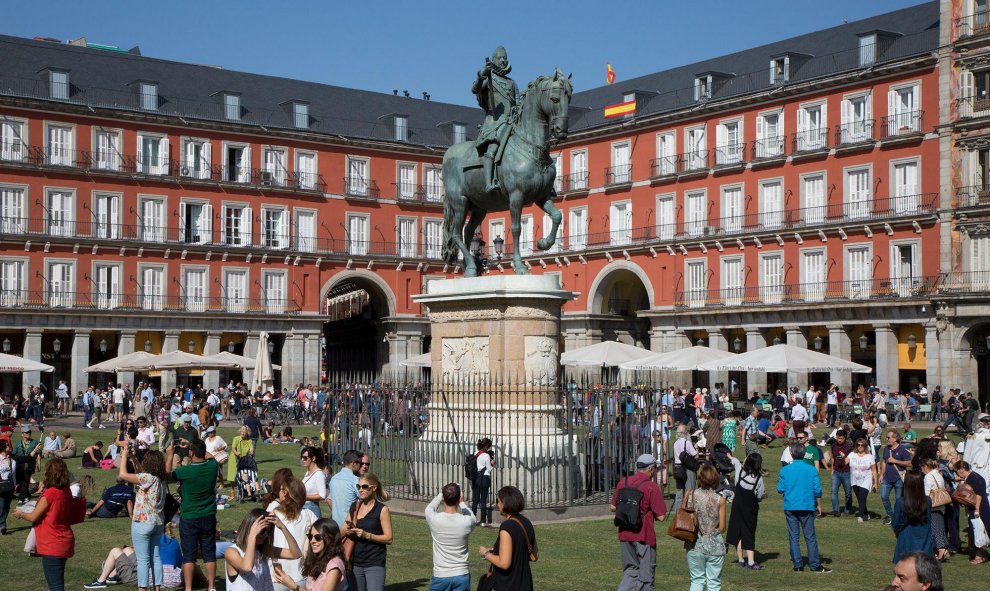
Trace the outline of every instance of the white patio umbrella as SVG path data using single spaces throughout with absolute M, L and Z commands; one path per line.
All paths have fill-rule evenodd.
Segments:
M 153 371 L 187 369 L 227 369 L 236 367 L 235 364 L 182 351 L 173 351 L 152 356 L 150 358 L 130 364 L 117 366 L 117 371 Z
M 54 370 L 53 366 L 30 360 L 14 355 L 0 353 L 0 373 L 46 372 L 50 372 Z
M 605 341 L 565 352 L 560 357 L 560 365 L 571 366 L 604 366 L 613 367 L 628 362 L 644 358 L 654 353 L 641 348 L 615 341 Z
M 620 369 L 634 370 L 690 371 L 699 369 L 700 364 L 722 360 L 736 355 L 732 353 L 703 346 L 693 346 L 683 349 L 653 354 L 644 358 L 620 364 Z
M 153 354 L 142 351 L 135 351 L 90 366 L 82 370 L 86 373 L 99 373 L 101 372 L 114 373 L 118 372 L 120 367 L 136 365 L 147 363 L 157 357 Z
M 805 373 L 830 372 L 868 373 L 872 371 L 870 367 L 833 356 L 792 345 L 781 344 L 742 353 L 719 361 L 709 362 L 701 365 L 699 369 L 709 371 L 760 371 L 773 373 L 780 372 L 801 372 Z
M 431 353 L 429 352 L 423 354 L 411 357 L 405 360 L 400 361 L 400 365 L 406 367 L 423 367 L 427 368 L 432 367 Z
M 256 360 L 248 357 L 239 355 L 226 351 L 214 355 L 208 356 L 212 359 L 234 364 L 232 367 L 244 370 L 251 370 L 255 369 Z M 274 364 L 271 366 L 275 370 L 280 370 L 281 366 Z
M 257 354 L 255 361 L 254 372 L 251 387 L 252 391 L 260 389 L 263 391 L 271 388 L 274 382 L 273 369 L 268 348 L 269 337 L 267 332 L 260 332 Z

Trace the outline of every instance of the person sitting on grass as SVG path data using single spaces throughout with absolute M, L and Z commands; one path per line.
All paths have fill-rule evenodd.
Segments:
M 111 548 L 103 564 L 101 574 L 93 581 L 83 586 L 87 589 L 98 589 L 105 588 L 109 585 L 127 585 L 132 586 L 137 584 L 137 562 L 133 547 L 127 546 Z
M 103 447 L 104 445 L 102 441 L 98 441 L 91 445 L 85 448 L 82 457 L 82 468 L 90 468 L 95 469 L 99 468 L 100 461 L 103 461 Z
M 129 484 L 125 483 L 118 477 L 115 485 L 108 487 L 104 490 L 100 500 L 94 504 L 89 506 L 88 518 L 111 518 L 119 516 L 122 510 L 126 508 L 126 514 L 129 518 L 132 514 L 135 496 L 132 488 Z

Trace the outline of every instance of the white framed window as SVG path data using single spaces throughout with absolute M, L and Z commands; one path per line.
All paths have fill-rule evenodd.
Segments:
M 139 221 L 141 240 L 147 242 L 151 242 L 160 243 L 165 241 L 167 237 L 166 216 L 165 197 L 155 197 L 139 196 Z
M 685 302 L 688 307 L 701 307 L 705 306 L 707 298 L 707 261 L 704 259 L 694 259 L 685 261 L 684 285 Z
M 653 176 L 664 176 L 671 175 L 676 173 L 677 154 L 676 141 L 676 133 L 672 131 L 656 134 L 657 144 L 656 150 L 657 158 L 654 168 Z
M 212 205 L 203 201 L 184 200 L 179 203 L 179 211 L 180 241 L 188 243 L 205 244 L 212 243 L 212 227 L 213 223 Z
M 808 224 L 819 224 L 825 221 L 827 214 L 826 191 L 826 178 L 824 172 L 818 172 L 801 176 L 801 192 L 802 206 L 804 210 L 803 221 Z
M 424 254 L 425 258 L 433 260 L 440 259 L 442 255 L 442 220 L 438 219 L 423 218 Z
M 761 181 L 759 187 L 760 223 L 762 227 L 769 229 L 778 228 L 784 225 L 784 208 L 783 183 L 781 179 L 774 179 Z
M 433 165 L 424 165 L 425 189 L 425 197 L 427 202 L 440 202 L 444 196 L 444 189 L 442 173 L 442 167 Z
M 743 141 L 743 128 L 741 119 L 720 122 L 716 128 L 716 165 L 726 165 L 737 164 L 743 161 L 745 149 L 745 145 Z
M 278 186 L 284 186 L 287 184 L 288 172 L 288 149 L 279 147 L 265 146 L 262 153 L 262 159 L 261 184 L 265 186 L 271 185 Z
M 660 240 L 672 240 L 676 235 L 677 222 L 676 213 L 675 194 L 669 193 L 656 196 L 657 205 L 656 210 L 657 236 Z
M 611 159 L 612 164 L 609 181 L 613 184 L 626 183 L 631 182 L 632 175 L 631 174 L 631 146 L 629 141 L 623 141 L 612 144 Z
M 227 312 L 236 313 L 244 313 L 248 308 L 249 303 L 248 286 L 248 270 L 239 268 L 225 268 L 223 271 L 223 292 L 224 308 Z
M 54 166 L 75 166 L 75 159 L 74 127 L 66 125 L 48 124 L 46 132 L 46 164 Z
M 295 168 L 296 172 L 296 185 L 299 189 L 310 190 L 316 190 L 319 178 L 317 173 L 318 167 L 317 160 L 318 156 L 315 152 L 311 152 L 296 150 L 295 154 L 296 158 Z
M 782 251 L 760 253 L 760 301 L 765 304 L 782 304 L 785 288 L 784 281 L 784 257 Z
M 225 142 L 223 147 L 224 151 L 224 171 L 223 180 L 227 182 L 238 183 L 249 183 L 251 180 L 251 149 L 249 145 L 241 144 L 234 144 Z
M 114 129 L 94 128 L 94 150 L 93 155 L 90 161 L 90 166 L 98 170 L 115 171 L 120 171 L 122 162 L 121 145 L 121 131 Z
M 370 164 L 368 159 L 350 156 L 347 156 L 347 171 L 345 193 L 350 195 L 363 196 L 369 194 L 370 178 Z
M 806 301 L 823 301 L 826 291 L 827 263 L 825 250 L 820 248 L 814 249 L 805 249 L 801 251 L 801 296 Z
M 118 193 L 108 193 L 100 192 L 93 195 L 93 207 L 92 211 L 94 219 L 94 237 L 109 239 L 116 239 L 120 238 L 121 216 L 121 207 L 122 195 Z
M 165 300 L 166 270 L 164 265 L 139 265 L 139 275 L 141 279 L 140 289 L 141 307 L 146 310 L 161 310 L 165 309 Z
M 93 265 L 93 305 L 100 309 L 113 309 L 118 307 L 122 304 L 121 283 L 121 263 L 110 263 L 98 262 Z
M 870 297 L 872 292 L 872 249 L 870 243 L 865 244 L 847 245 L 845 249 L 847 292 L 849 299 L 866 299 Z
M 901 297 L 911 296 L 921 283 L 921 276 L 920 243 L 916 240 L 902 241 L 892 242 L 890 246 L 890 267 L 891 289 Z
M 310 124 L 309 117 L 309 104 L 296 102 L 292 105 L 293 113 L 293 123 L 296 128 L 303 129 L 308 129 Z
M 71 261 L 48 260 L 46 264 L 48 302 L 50 307 L 73 307 L 75 293 L 75 262 Z
M 698 191 L 689 191 L 685 193 L 685 231 L 690 236 L 695 237 L 704 235 L 707 231 L 707 193 L 703 190 Z
M 877 60 L 877 35 L 874 33 L 859 36 L 859 66 L 864 67 L 872 65 Z
M 27 219 L 24 212 L 25 193 L 25 189 L 21 187 L 4 186 L 0 186 L 0 233 L 9 234 L 20 234 L 25 232 L 27 225 Z
M 587 208 L 583 207 L 574 207 L 569 210 L 568 216 L 568 246 L 569 250 L 582 250 L 586 247 L 587 241 Z
M 408 162 L 398 162 L 396 178 L 397 199 L 412 200 L 416 198 L 417 191 L 416 180 L 416 164 Z
M 896 214 L 914 213 L 919 210 L 920 202 L 919 161 L 915 160 L 891 162 L 894 182 L 894 200 L 893 207 Z
M 183 306 L 187 311 L 204 312 L 209 308 L 208 267 L 192 266 L 184 266 L 182 271 L 183 275 Z
M 862 142 L 872 140 L 873 127 L 872 114 L 872 95 L 869 91 L 844 97 L 841 109 L 840 143 L 846 144 Z
M 755 155 L 756 159 L 782 157 L 785 151 L 784 144 L 785 138 L 782 111 L 777 110 L 758 114 L 756 120 L 756 134 Z
M 464 124 L 454 123 L 452 126 L 452 143 L 455 144 L 460 143 L 466 141 L 467 137 L 466 132 L 466 127 Z
M 921 131 L 921 120 L 920 83 L 911 83 L 891 88 L 888 94 L 888 135 L 893 136 Z
M 700 76 L 695 78 L 694 89 L 694 99 L 697 101 L 708 100 L 712 95 L 712 78 L 709 74 L 705 76 Z
M 632 206 L 631 201 L 625 201 L 613 202 L 610 206 L 610 244 L 616 246 L 622 246 L 629 245 L 632 240 Z
M 399 217 L 397 220 L 396 234 L 397 246 L 397 253 L 399 257 L 411 258 L 417 256 L 417 219 L 413 217 Z
M 969 256 L 967 262 L 967 275 L 969 279 L 968 283 L 976 289 L 985 290 L 990 289 L 990 235 L 984 234 L 979 235 L 971 235 L 969 238 L 970 245 L 969 250 Z
M 168 137 L 163 135 L 139 132 L 137 136 L 137 172 L 150 175 L 162 176 L 169 174 L 169 146 Z
M 50 98 L 58 100 L 68 100 L 70 93 L 69 73 L 60 71 L 49 71 L 50 89 Z
M 24 160 L 27 154 L 26 145 L 24 134 L 26 127 L 25 122 L 4 116 L 0 116 L 0 160 L 9 161 L 20 161 Z
M 499 219 L 494 219 L 489 221 L 488 238 L 488 243 L 489 257 L 496 258 L 500 256 L 495 247 L 495 242 L 496 238 L 501 238 L 507 244 L 504 219 Z M 519 245 L 512 244 L 513 248 L 518 248 Z
M 243 203 L 224 203 L 222 207 L 222 244 L 230 246 L 250 246 L 252 242 L 252 208 Z
M 559 194 L 559 193 L 563 192 L 563 162 L 561 153 L 550 154 L 553 161 L 555 171 L 554 186 L 554 191 Z
M 530 213 L 520 217 L 520 238 L 519 251 L 521 256 L 529 256 L 533 254 L 534 250 L 534 228 L 533 217 Z
M 262 274 L 263 309 L 267 314 L 285 314 L 287 307 L 287 275 L 285 271 L 263 270 Z
M 262 218 L 262 246 L 274 249 L 287 249 L 289 246 L 289 212 L 287 208 L 279 207 L 263 206 L 261 210 Z
M 408 134 L 409 130 L 408 123 L 408 118 L 404 116 L 396 116 L 393 118 L 394 134 L 394 140 L 403 142 L 408 141 Z
M 554 244 L 545 252 L 552 253 L 557 253 L 561 251 L 563 239 L 563 230 L 564 224 L 562 223 L 558 225 L 556 236 L 554 236 Z M 546 239 L 552 235 L 553 223 L 551 216 L 548 214 L 544 214 L 542 224 L 542 238 Z
M 139 85 L 139 93 L 141 109 L 146 110 L 157 111 L 159 107 L 158 88 L 157 84 L 145 82 L 141 82 Z
M 871 216 L 872 202 L 872 184 L 871 171 L 869 167 L 845 170 L 845 198 L 846 217 L 853 219 L 865 218 Z
M 742 231 L 745 223 L 744 198 L 742 184 L 722 187 L 722 229 L 728 233 L 734 233 Z
M 742 256 L 722 257 L 722 264 L 720 280 L 721 286 L 720 298 L 723 305 L 730 306 L 737 306 L 743 304 L 745 293 L 745 273 L 744 262 Z
M 211 144 L 207 139 L 185 138 L 182 141 L 182 162 L 179 173 L 183 177 L 198 179 L 208 179 L 212 178 L 212 163 Z
M 816 151 L 828 148 L 827 104 L 823 101 L 799 106 L 797 113 L 797 122 L 796 151 Z
M 571 151 L 570 182 L 569 190 L 583 190 L 588 188 L 589 177 L 588 172 L 588 156 L 586 150 Z
M 236 94 L 226 93 L 223 95 L 224 115 L 226 119 L 237 121 L 241 119 L 241 105 L 240 96 Z
M 685 131 L 686 151 L 686 156 L 685 169 L 689 171 L 704 169 L 708 167 L 708 156 L 706 144 L 706 132 L 704 126 L 689 129 Z
M 295 209 L 296 249 L 302 252 L 315 252 L 317 241 L 316 230 L 316 220 L 317 212 L 313 210 L 303 209 Z
M 28 300 L 28 294 L 26 288 L 27 260 L 14 258 L 0 258 L 0 307 L 14 307 L 22 305 Z
M 770 65 L 770 84 L 781 84 L 789 80 L 790 61 L 788 56 L 781 56 L 771 60 Z
M 66 189 L 49 189 L 46 191 L 48 235 L 66 237 L 75 236 L 75 195 L 73 191 Z
M 348 242 L 348 253 L 354 255 L 367 255 L 370 251 L 370 219 L 368 215 L 364 214 L 356 214 L 350 213 L 346 215 L 348 232 L 347 236 Z

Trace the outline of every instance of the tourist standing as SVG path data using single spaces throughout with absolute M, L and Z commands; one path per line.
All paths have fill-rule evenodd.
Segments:
M 849 461 L 849 456 L 853 450 L 847 438 L 847 433 L 845 429 L 838 429 L 835 434 L 835 441 L 831 447 L 832 462 L 829 468 L 831 476 L 831 494 L 832 514 L 836 517 L 841 515 L 840 509 L 844 509 L 845 514 L 852 515 L 852 504 L 851 475 Z M 840 508 L 839 491 L 840 486 L 844 492 L 844 504 Z
M 352 449 L 345 452 L 342 459 L 344 465 L 330 480 L 330 494 L 332 518 L 343 531 L 349 510 L 358 497 L 357 487 L 358 483 L 358 473 L 361 467 L 361 452 Z
M 949 544 L 946 532 L 946 505 L 932 507 L 930 517 L 932 542 L 936 559 L 943 561 L 950 557 Z M 944 479 L 940 471 L 937 459 L 928 458 L 923 461 L 921 468 L 924 475 L 924 491 L 926 496 L 933 501 L 932 495 L 938 490 L 948 493 Z
M 488 438 L 482 438 L 477 443 L 477 449 L 475 456 L 477 475 L 472 483 L 472 513 L 478 514 L 478 522 L 481 527 L 488 527 L 491 521 L 488 508 L 488 498 L 491 485 L 491 475 L 494 468 L 495 460 L 491 452 L 492 440 Z
M 309 510 L 318 518 L 322 516 L 319 503 L 325 499 L 327 495 L 326 475 L 324 471 L 326 464 L 321 450 L 313 446 L 302 447 L 300 456 L 302 465 L 307 471 L 303 477 L 306 493 L 305 508 Z
M 7 535 L 7 519 L 14 495 L 17 483 L 16 472 L 16 462 L 10 453 L 11 447 L 9 439 L 0 439 L 0 535 Z
M 436 496 L 425 509 L 425 518 L 431 534 L 433 553 L 433 570 L 429 591 L 470 591 L 470 581 L 468 539 L 475 526 L 475 515 L 464 502 L 460 486 L 456 483 L 449 483 L 443 487 L 441 493 Z
M 794 571 L 803 571 L 804 565 L 800 547 L 799 537 L 802 532 L 807 546 L 809 566 L 812 572 L 828 573 L 832 571 L 821 564 L 815 529 L 815 519 L 821 512 L 820 496 L 822 492 L 818 471 L 811 465 L 803 461 L 806 452 L 803 444 L 793 442 L 789 447 L 793 462 L 783 467 L 780 472 L 777 488 L 778 493 L 783 494 L 783 507 L 788 530 L 790 553 Z
M 931 501 L 925 493 L 924 484 L 924 476 L 919 470 L 910 469 L 905 472 L 902 494 L 896 501 L 891 526 L 897 538 L 893 554 L 893 564 L 897 563 L 903 554 L 914 551 L 919 551 L 929 554 L 933 554 L 930 507 Z
M 125 446 L 122 451 L 122 459 L 118 475 L 119 479 L 135 486 L 136 495 L 132 517 L 131 535 L 136 557 L 137 569 L 137 585 L 139 590 L 146 590 L 149 580 L 149 567 L 152 572 L 154 585 L 158 589 L 163 583 L 163 571 L 160 553 L 160 545 L 164 527 L 163 517 L 166 491 L 165 477 L 166 473 L 164 454 L 155 450 L 150 450 L 145 453 L 137 473 L 129 473 L 127 469 L 128 462 L 129 446 Z
M 746 457 L 741 470 L 736 470 L 732 510 L 728 525 L 726 544 L 736 547 L 737 565 L 754 570 L 763 570 L 765 566 L 755 563 L 755 541 L 760 503 L 766 494 L 765 485 L 762 474 L 762 456 L 758 453 L 751 453 Z
M 696 540 L 685 544 L 692 591 L 719 591 L 721 587 L 720 579 L 725 557 L 725 541 L 722 536 L 726 529 L 726 499 L 713 490 L 719 485 L 720 478 L 713 464 L 706 463 L 699 468 L 697 476 L 697 488 L 693 493 L 693 504 L 696 512 L 697 534 Z M 637 585 L 628 589 L 639 589 L 643 587 Z
M 351 506 L 342 533 L 355 541 L 352 563 L 353 575 L 358 591 L 384 591 L 386 567 L 387 546 L 393 542 L 392 522 L 388 507 L 384 504 L 390 497 L 374 474 L 370 473 L 360 478 L 358 485 L 358 500 Z
M 277 503 L 273 503 L 266 510 L 274 513 L 285 525 L 285 531 L 294 538 L 297 544 L 301 547 L 305 546 L 306 535 L 317 520 L 316 516 L 304 506 L 306 502 L 306 488 L 301 481 L 293 477 L 285 481 L 278 494 Z M 273 575 L 275 591 L 292 591 L 288 585 L 279 581 L 277 575 L 277 571 L 281 570 L 288 580 L 297 581 L 303 579 L 302 558 L 281 560 Z M 274 531 L 273 545 L 278 548 L 289 548 L 288 541 L 285 534 L 280 528 Z
M 971 465 L 967 461 L 958 460 L 954 467 L 957 477 L 972 488 L 978 497 L 976 507 L 968 510 L 969 520 L 980 519 L 986 530 L 990 533 L 990 502 L 988 502 L 987 483 L 983 477 L 972 469 Z M 986 563 L 988 559 L 985 548 L 976 548 L 974 556 L 969 562 L 975 565 Z M 973 540 L 972 532 L 969 539 Z
M 215 460 L 206 458 L 206 446 L 202 440 L 197 439 L 188 444 L 188 452 L 191 457 L 191 463 L 177 468 L 168 474 L 170 478 L 182 484 L 181 504 L 180 539 L 183 557 L 183 575 L 187 591 L 191 591 L 196 564 L 197 552 L 202 553 L 209 589 L 215 589 L 216 571 L 215 547 L 216 543 L 216 500 L 215 495 L 218 470 L 218 465 Z M 169 447 L 167 466 L 173 466 L 174 447 Z M 241 536 L 247 531 L 248 527 L 241 527 Z
M 36 460 L 41 448 L 41 442 L 32 438 L 32 427 L 26 424 L 21 427 L 21 440 L 14 445 L 13 453 L 17 470 L 16 481 L 20 487 L 19 499 L 25 503 L 31 496 L 30 487 L 30 480 L 36 469 Z
M 499 528 L 499 535 L 493 548 L 482 546 L 478 549 L 481 557 L 492 565 L 492 574 L 495 580 L 495 589 L 499 590 L 503 589 L 515 591 L 533 591 L 533 581 L 530 563 L 538 558 L 538 547 L 533 525 L 522 513 L 525 507 L 525 498 L 519 489 L 513 486 L 505 486 L 496 493 L 496 506 L 504 519 Z
M 691 441 L 686 425 L 678 425 L 676 429 L 676 439 L 673 445 L 673 473 L 675 481 L 675 499 L 671 511 L 675 513 L 681 505 L 684 496 L 690 493 L 695 487 L 696 473 L 694 469 L 698 452 Z M 688 461 L 686 465 L 682 460 Z
M 858 513 L 857 520 L 860 524 L 870 519 L 867 507 L 867 500 L 869 493 L 877 491 L 879 486 L 879 475 L 878 468 L 874 455 L 870 450 L 866 439 L 860 438 L 856 440 L 854 448 L 847 458 L 850 471 L 850 482 L 857 499 Z
M 881 470 L 882 475 L 880 495 L 886 515 L 883 521 L 884 525 L 890 525 L 893 515 L 893 509 L 889 497 L 893 489 L 895 502 L 902 494 L 904 472 L 911 464 L 911 453 L 906 447 L 901 445 L 901 435 L 895 430 L 889 430 L 886 435 L 887 445 L 883 450 L 883 466 Z
M 627 477 L 615 488 L 610 503 L 610 510 L 616 513 L 620 490 L 625 489 L 632 489 L 643 493 L 639 505 L 640 525 L 637 529 L 619 527 L 618 534 L 623 575 L 618 587 L 618 591 L 649 589 L 653 587 L 655 574 L 657 544 L 654 522 L 665 520 L 667 509 L 662 494 L 654 479 L 657 466 L 653 454 L 643 454 L 637 458 L 636 464 L 637 472 Z
M 251 439 L 250 428 L 245 425 L 239 429 L 239 434 L 233 438 L 228 452 L 233 455 L 232 459 L 228 458 L 227 467 L 227 480 L 233 487 L 237 477 L 237 465 L 240 459 L 249 455 L 254 455 L 255 451 L 255 441 Z

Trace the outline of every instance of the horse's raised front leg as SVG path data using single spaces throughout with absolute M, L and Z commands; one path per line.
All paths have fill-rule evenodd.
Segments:
M 521 212 L 523 201 L 521 192 L 517 191 L 513 191 L 510 195 L 509 203 L 511 227 L 513 242 L 513 252 L 512 257 L 514 273 L 522 275 L 530 274 L 527 267 L 523 264 L 521 254 Z
M 545 236 L 538 241 L 537 245 L 540 250 L 546 251 L 553 247 L 557 239 L 559 228 L 562 222 L 562 214 L 555 206 L 552 202 L 550 196 L 545 196 L 537 204 L 544 212 L 550 216 L 552 223 L 551 231 Z

